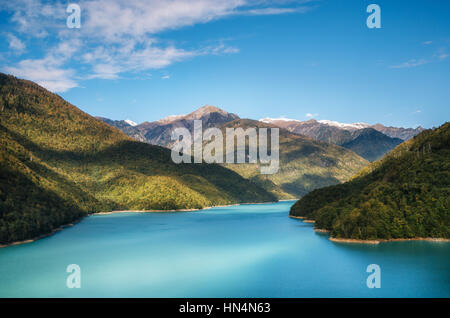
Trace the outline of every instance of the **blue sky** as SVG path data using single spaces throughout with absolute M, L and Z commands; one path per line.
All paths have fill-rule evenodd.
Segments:
M 188 113 L 205 104 L 215 105 L 246 118 L 283 117 L 305 120 L 310 118 L 336 120 L 342 122 L 364 122 L 407 127 L 428 127 L 437 126 L 450 119 L 450 1 L 350 0 L 173 0 L 169 1 L 95 0 L 69 1 L 81 7 L 81 29 L 69 29 L 66 25 L 68 1 L 21 0 L 13 1 L 0 0 L 0 71 L 35 81 L 92 115 L 118 119 L 130 119 L 136 122 L 151 121 L 170 115 Z M 369 29 L 366 25 L 366 7 L 373 2 L 381 7 L 381 29 Z

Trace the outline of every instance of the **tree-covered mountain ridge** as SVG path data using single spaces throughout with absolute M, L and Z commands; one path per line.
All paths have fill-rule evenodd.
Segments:
M 333 144 L 318 141 L 306 136 L 294 134 L 285 129 L 259 121 L 240 118 L 224 124 L 219 127 L 225 136 L 225 131 L 230 128 L 235 129 L 241 128 L 244 132 L 251 128 L 259 129 L 264 128 L 270 129 L 275 128 L 279 129 L 279 168 L 276 174 L 260 174 L 260 164 L 224 164 L 224 166 L 251 180 L 275 195 L 280 199 L 295 199 L 303 196 L 315 189 L 341 183 L 348 180 L 356 173 L 369 164 L 366 160 L 350 150 Z M 270 152 L 272 146 L 268 145 L 268 149 Z
M 176 143 L 170 136 L 174 129 L 182 127 L 193 133 L 194 119 L 201 119 L 203 132 L 207 129 L 212 127 L 220 129 L 224 137 L 226 129 L 243 129 L 278 128 L 280 132 L 280 163 L 278 173 L 267 175 L 260 174 L 260 164 L 223 164 L 223 165 L 264 188 L 279 199 L 294 199 L 299 198 L 312 190 L 322 187 L 337 184 L 346 181 L 361 169 L 370 163 L 354 152 L 343 147 L 325 142 L 318 141 L 306 136 L 292 133 L 285 129 L 269 123 L 239 117 L 235 114 L 227 112 L 215 106 L 206 105 L 187 115 L 170 116 L 155 122 L 148 122 L 135 126 L 128 125 L 123 121 L 114 121 L 104 118 L 99 119 L 121 130 L 130 137 L 153 144 L 170 148 Z M 248 149 L 248 139 L 246 139 L 247 151 Z M 207 143 L 203 142 L 203 150 Z M 141 137 L 145 135 L 147 139 Z
M 49 92 L 35 83 L 0 73 L 0 244 L 27 239 L 48 233 L 62 225 L 73 222 L 90 213 L 117 210 L 158 210 L 197 209 L 210 206 L 249 202 L 276 202 L 276 197 L 259 186 L 228 169 L 216 164 L 175 164 L 171 159 L 171 153 L 169 149 L 135 141 L 120 131 L 85 113 L 55 94 Z
M 333 238 L 364 240 L 381 240 L 419 238 L 450 238 L 450 123 L 448 122 L 438 128 L 425 131 L 398 146 L 384 157 L 363 169 L 349 181 L 345 183 L 316 190 L 311 192 L 293 205 L 290 212 L 291 216 L 300 217 L 315 221 L 315 228 L 330 231 Z

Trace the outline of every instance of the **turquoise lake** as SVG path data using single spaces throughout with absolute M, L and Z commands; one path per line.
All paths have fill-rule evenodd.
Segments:
M 30 243 L 0 249 L 0 297 L 450 297 L 450 243 L 416 241 L 384 243 L 376 245 L 332 243 L 327 236 L 313 231 L 313 226 L 302 221 L 288 218 L 288 212 L 293 201 L 272 204 L 246 205 L 216 208 L 194 212 L 158 213 L 125 213 L 89 216 L 73 227 L 65 229 L 49 237 Z M 378 264 L 381 269 L 381 289 L 369 289 L 366 285 L 367 274 L 366 269 L 369 264 Z M 81 288 L 68 288 L 65 283 L 68 276 L 66 269 L 69 264 L 78 264 L 81 269 Z

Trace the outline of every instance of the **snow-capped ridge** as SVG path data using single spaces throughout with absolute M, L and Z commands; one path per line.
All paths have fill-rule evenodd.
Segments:
M 362 129 L 370 127 L 371 125 L 367 123 L 362 122 L 349 124 L 347 123 L 341 123 L 336 121 L 326 120 L 318 120 L 319 123 L 324 124 L 331 126 L 337 127 L 348 130 L 358 129 Z
M 138 125 L 138 124 L 128 119 L 124 120 L 124 122 L 125 122 L 131 126 L 133 126 L 133 127 Z
M 272 123 L 276 121 L 283 121 L 287 122 L 290 121 L 301 122 L 300 120 L 287 118 L 283 117 L 277 118 L 270 118 L 269 117 L 265 118 L 259 119 L 259 121 L 267 123 Z
M 163 118 L 157 121 L 158 122 L 164 123 L 168 123 L 173 121 L 177 121 L 176 120 L 184 118 L 187 115 L 170 115 L 168 116 Z

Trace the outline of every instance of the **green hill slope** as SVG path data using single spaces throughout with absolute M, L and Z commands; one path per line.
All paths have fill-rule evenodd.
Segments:
M 315 190 L 297 202 L 291 209 L 290 215 L 315 220 L 315 228 L 330 230 L 333 237 L 369 240 L 374 239 L 414 238 L 419 237 L 450 238 L 450 122 L 434 130 L 427 130 L 398 146 L 382 159 L 373 163 L 364 169 L 350 181 L 341 185 Z
M 260 202 L 277 200 L 274 196 L 250 181 L 243 178 L 236 173 L 219 165 L 195 164 L 174 164 L 170 157 L 170 150 L 134 141 L 120 131 L 88 115 L 56 95 L 31 82 L 17 79 L 0 73 L 0 244 L 29 238 L 49 232 L 59 226 L 73 221 L 90 212 L 107 211 L 121 209 L 186 209 L 242 202 Z
M 366 160 L 346 148 L 322 142 L 316 141 L 308 137 L 291 133 L 284 129 L 279 129 L 280 142 L 279 149 L 280 158 L 279 169 L 277 173 L 266 175 L 261 175 L 259 164 L 225 164 L 226 167 L 235 171 L 245 178 L 249 179 L 276 195 L 280 199 L 290 199 L 300 197 L 315 189 L 340 183 L 348 180 L 356 173 L 368 164 Z M 226 128 L 236 128 L 240 127 L 246 129 L 250 127 L 269 128 L 277 128 L 277 126 L 259 121 L 247 119 L 238 119 L 225 124 L 221 127 L 224 132 Z

